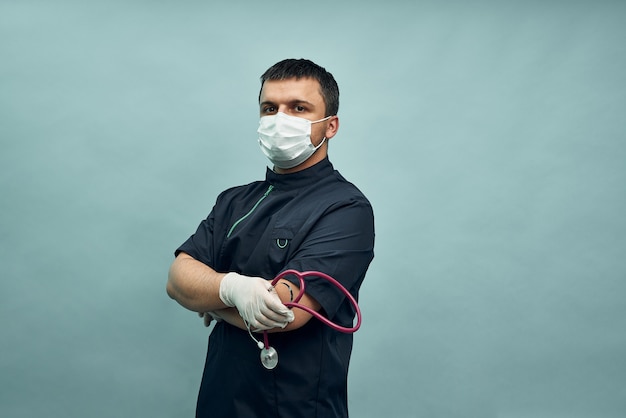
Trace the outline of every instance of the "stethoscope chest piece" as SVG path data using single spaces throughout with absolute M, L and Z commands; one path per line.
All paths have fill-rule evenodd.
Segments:
M 340 282 L 322 272 L 312 271 L 299 272 L 295 270 L 286 270 L 275 278 L 271 283 L 272 289 L 283 275 L 293 274 L 299 279 L 300 287 L 298 295 L 289 302 L 283 304 L 289 308 L 298 308 L 308 313 L 330 327 L 337 331 L 345 333 L 353 333 L 357 331 L 361 324 L 361 312 L 356 300 Z M 352 327 L 347 327 L 341 326 L 324 317 L 318 312 L 305 305 L 298 304 L 305 291 L 305 283 L 304 278 L 308 276 L 317 276 L 328 281 L 339 289 L 349 300 L 354 307 L 357 318 L 357 324 Z M 256 342 L 258 347 L 261 351 L 260 355 L 261 363 L 266 369 L 271 370 L 277 366 L 278 362 L 278 353 L 273 347 L 269 346 L 267 330 L 263 331 L 264 337 L 263 342 L 257 340 L 252 334 L 249 324 L 246 322 L 247 331 L 252 339 Z M 281 242 L 277 241 L 279 246 Z
M 278 354 L 276 350 L 272 347 L 268 347 L 261 350 L 260 356 L 262 365 L 267 369 L 271 370 L 275 368 L 278 363 Z

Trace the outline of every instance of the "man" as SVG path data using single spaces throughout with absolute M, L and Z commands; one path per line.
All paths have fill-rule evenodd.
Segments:
M 208 351 L 198 399 L 196 417 L 249 417 L 347 417 L 347 376 L 353 336 L 333 330 L 301 309 L 290 309 L 285 306 L 299 291 L 299 280 L 287 274 L 273 287 L 269 283 L 285 270 L 320 271 L 335 278 L 356 297 L 373 256 L 374 228 L 372 208 L 365 196 L 334 169 L 327 156 L 329 140 L 335 136 L 339 127 L 338 111 L 339 91 L 333 76 L 323 68 L 308 60 L 287 59 L 272 66 L 261 76 L 259 139 L 260 148 L 273 164 L 273 169 L 266 169 L 266 179 L 226 190 L 220 194 L 211 212 L 190 238 L 177 249 L 167 285 L 167 293 L 183 306 L 217 322 L 209 338 Z M 352 326 L 355 312 L 347 298 L 329 282 L 320 277 L 306 277 L 305 295 L 300 302 L 343 326 Z M 259 348 L 250 336 L 262 340 L 261 330 L 268 330 L 271 344 L 279 354 L 278 366 L 268 371 L 261 363 Z

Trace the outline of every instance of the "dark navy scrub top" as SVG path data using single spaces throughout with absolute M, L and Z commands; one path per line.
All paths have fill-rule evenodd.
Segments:
M 371 205 L 362 193 L 335 170 L 329 160 L 325 159 L 312 167 L 293 174 L 277 174 L 268 168 L 265 180 L 229 189 L 220 194 L 208 218 L 201 223 L 196 232 L 175 253 L 184 252 L 220 272 L 232 272 L 271 279 L 286 268 L 301 271 L 319 270 L 335 278 L 356 297 L 373 256 L 374 238 L 374 221 Z M 197 404 L 197 417 L 225 418 L 244 417 L 301 417 L 312 418 L 347 417 L 347 376 L 353 336 L 335 331 L 313 318 L 304 327 L 294 331 L 270 334 L 270 345 L 277 349 L 279 362 L 275 369 L 267 370 L 261 365 L 259 348 L 246 332 L 224 322 L 217 323 L 209 337 L 208 352 Z M 324 279 L 308 277 L 305 291 L 322 305 L 322 313 L 343 326 L 352 326 L 355 313 L 343 294 Z M 298 285 L 296 277 L 285 277 Z

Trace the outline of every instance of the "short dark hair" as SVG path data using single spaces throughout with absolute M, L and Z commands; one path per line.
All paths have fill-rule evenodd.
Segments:
M 312 78 L 318 81 L 320 85 L 320 92 L 325 104 L 326 109 L 325 116 L 333 116 L 337 115 L 339 104 L 339 88 L 332 74 L 322 67 L 307 59 L 285 59 L 275 64 L 265 71 L 260 78 L 261 82 L 261 90 L 265 81 L 272 80 L 283 80 L 293 78 L 299 79 L 302 78 Z

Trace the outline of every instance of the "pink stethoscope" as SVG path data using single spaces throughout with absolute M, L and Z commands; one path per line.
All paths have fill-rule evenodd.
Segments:
M 298 308 L 307 312 L 328 326 L 337 331 L 344 333 L 354 333 L 360 328 L 361 322 L 361 312 L 357 302 L 347 289 L 340 284 L 337 280 L 326 274 L 318 271 L 309 271 L 301 272 L 291 269 L 282 272 L 272 280 L 271 285 L 275 286 L 279 279 L 287 275 L 294 275 L 299 279 L 300 289 L 296 297 L 290 302 L 284 303 L 284 305 L 290 308 Z M 352 327 L 344 327 L 334 323 L 320 314 L 320 313 L 304 305 L 298 303 L 305 292 L 305 282 L 303 278 L 313 276 L 322 278 L 330 282 L 336 287 L 348 298 L 355 309 L 357 317 L 357 323 Z M 248 327 L 248 331 L 251 337 L 257 344 L 261 351 L 260 357 L 262 365 L 267 369 L 274 369 L 278 363 L 278 354 L 275 348 L 269 346 L 268 332 L 263 330 L 263 342 L 256 340 Z

